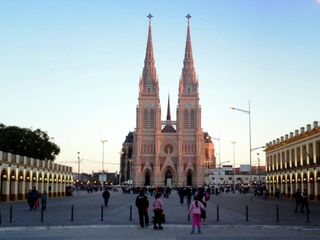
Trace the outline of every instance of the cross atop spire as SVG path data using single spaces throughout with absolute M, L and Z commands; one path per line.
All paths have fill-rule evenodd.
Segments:
M 188 20 L 188 25 L 189 27 L 190 19 L 192 16 L 188 13 L 186 16 L 186 17 Z

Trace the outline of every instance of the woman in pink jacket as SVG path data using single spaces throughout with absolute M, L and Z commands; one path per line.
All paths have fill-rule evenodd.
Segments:
M 196 196 L 195 195 L 194 200 L 191 204 L 189 208 L 189 214 L 192 214 L 192 229 L 191 234 L 194 234 L 195 228 L 197 226 L 199 235 L 201 232 L 201 210 L 202 208 L 205 212 L 206 210 L 206 209 L 203 204 L 199 201 L 198 200 Z

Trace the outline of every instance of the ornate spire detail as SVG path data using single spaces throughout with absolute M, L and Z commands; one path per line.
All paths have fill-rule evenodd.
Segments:
M 167 112 L 167 119 L 166 117 L 167 122 L 170 121 L 171 123 L 171 119 L 170 106 L 170 95 L 168 95 L 168 99 Z
M 196 94 L 197 90 L 197 81 L 196 74 L 194 66 L 194 62 L 193 58 L 191 41 L 190 28 L 190 21 L 191 15 L 189 14 L 185 17 L 188 19 L 187 32 L 186 45 L 185 50 L 185 54 L 183 64 L 182 75 L 180 81 L 179 90 L 180 88 L 180 93 L 195 94 Z
M 153 50 L 152 36 L 151 21 L 153 15 L 149 14 L 147 17 L 149 18 L 148 38 L 147 42 L 146 53 L 144 62 L 144 66 L 142 76 L 140 80 L 140 93 L 143 94 L 154 95 L 154 94 L 158 95 L 158 84 L 155 65 Z
M 170 105 L 170 97 L 168 94 L 168 100 L 167 113 L 166 124 L 164 128 L 162 130 L 163 133 L 175 133 L 176 131 L 174 127 L 173 128 L 171 120 Z

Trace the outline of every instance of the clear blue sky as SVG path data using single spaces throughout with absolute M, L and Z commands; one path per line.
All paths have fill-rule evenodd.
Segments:
M 143 66 L 147 37 L 148 20 L 146 16 L 150 11 L 154 16 L 152 25 L 155 61 L 159 78 L 163 120 L 165 118 L 167 93 L 171 94 L 171 110 L 174 119 L 178 92 L 178 85 L 184 53 L 187 23 L 185 17 L 187 13 L 191 13 L 191 35 L 196 71 L 199 78 L 200 100 L 202 107 L 202 127 L 214 137 L 221 137 L 221 162 L 232 160 L 232 141 L 236 141 L 236 165 L 249 162 L 248 127 L 248 115 L 229 110 L 230 106 L 246 109 L 251 99 L 252 123 L 252 147 L 259 146 L 316 120 L 320 120 L 319 95 L 320 17 L 320 3 L 315 0 L 270 0 L 258 1 L 252 0 L 208 1 L 82 1 L 78 0 L 58 1 L 0 1 L 0 122 L 9 125 L 38 128 L 48 132 L 62 149 L 57 162 L 65 162 L 76 170 L 77 152 L 81 151 L 81 158 L 85 159 L 81 165 L 81 171 L 89 172 L 101 170 L 102 139 L 109 140 L 105 145 L 105 169 L 116 171 L 120 165 L 106 163 L 119 163 L 119 154 L 124 137 L 135 128 L 135 111 L 138 100 L 138 85 Z M 256 153 L 253 153 L 253 164 L 256 164 Z M 219 144 L 215 141 L 217 150 Z

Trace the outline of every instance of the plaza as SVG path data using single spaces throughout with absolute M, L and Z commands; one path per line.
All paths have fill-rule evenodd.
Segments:
M 47 207 L 43 215 L 43 223 L 41 219 L 41 210 L 29 211 L 26 201 L 1 204 L 0 239 L 10 239 L 9 235 L 18 236 L 19 231 L 29 235 L 49 234 L 51 236 L 61 236 L 59 233 L 66 233 L 62 236 L 77 236 L 81 237 L 90 236 L 99 238 L 100 234 L 110 234 L 111 239 L 125 239 L 132 235 L 134 240 L 142 236 L 143 239 L 149 239 L 154 237 L 160 239 L 195 239 L 190 236 L 191 222 L 188 218 L 186 199 L 181 206 L 177 191 L 173 191 L 168 199 L 163 199 L 165 207 L 166 221 L 163 231 L 153 231 L 151 226 L 146 229 L 140 229 L 137 210 L 134 204 L 137 194 L 122 194 L 122 192 L 112 192 L 108 207 L 100 207 L 103 203 L 101 190 L 90 194 L 81 190 L 77 196 L 76 192 L 73 197 L 49 199 Z M 312 239 L 307 236 L 317 236 L 320 231 L 320 210 L 318 202 L 310 201 L 310 208 L 311 212 L 308 223 L 307 214 L 294 214 L 295 201 L 284 199 L 276 200 L 272 198 L 264 199 L 255 197 L 250 202 L 250 195 L 227 193 L 218 195 L 212 195 L 207 204 L 207 219 L 203 229 L 202 239 L 208 239 L 216 236 L 233 238 L 238 234 L 243 237 L 255 236 L 251 239 L 264 239 L 262 232 L 266 231 L 271 240 L 277 235 L 287 237 L 291 236 L 291 239 Z M 151 207 L 154 198 L 147 194 Z M 152 208 L 149 206 L 149 215 L 150 221 L 152 216 Z M 12 206 L 12 218 L 10 223 L 10 206 Z M 219 216 L 217 220 L 217 209 L 219 205 Z M 246 206 L 248 206 L 248 220 L 246 214 Z M 277 205 L 279 210 L 279 216 L 277 221 Z M 132 206 L 132 213 L 130 221 L 130 210 Z M 73 205 L 73 221 L 71 221 Z M 192 237 L 198 238 L 198 234 Z M 103 209 L 103 216 L 100 214 Z

